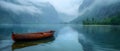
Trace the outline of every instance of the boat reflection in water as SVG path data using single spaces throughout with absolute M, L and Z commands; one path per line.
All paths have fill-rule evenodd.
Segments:
M 22 41 L 18 42 L 14 42 L 12 46 L 12 50 L 14 51 L 16 49 L 27 47 L 36 45 L 46 43 L 51 42 L 56 38 L 52 37 L 47 38 L 43 39 L 32 41 L 23 41 L 25 42 Z

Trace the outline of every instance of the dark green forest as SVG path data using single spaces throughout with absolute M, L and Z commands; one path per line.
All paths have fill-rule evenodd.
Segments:
M 108 17 L 106 17 L 102 19 L 92 18 L 88 18 L 82 21 L 84 22 L 81 22 L 85 25 L 120 25 L 120 14 L 117 14 L 119 15 Z

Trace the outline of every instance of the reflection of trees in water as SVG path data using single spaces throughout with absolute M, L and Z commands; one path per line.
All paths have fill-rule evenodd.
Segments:
M 54 37 L 49 37 L 51 38 L 42 39 L 33 41 L 21 42 L 17 42 L 13 43 L 12 47 L 12 51 L 13 50 L 26 47 L 32 46 L 44 43 L 50 42 L 54 40 Z
M 119 35 L 120 37 L 119 31 L 120 33 L 120 27 L 118 26 L 96 26 L 92 27 L 88 27 L 87 30 L 88 31 L 90 32 L 87 32 L 91 40 L 95 42 L 97 44 L 103 47 L 113 48 L 116 49 L 120 49 L 120 43 L 119 45 L 120 40 L 118 39 L 120 39 Z M 89 29 L 90 29 L 90 30 L 89 31 Z
M 91 32 L 90 30 L 92 30 L 87 26 L 72 26 L 78 33 L 79 31 L 79 42 L 80 42 L 82 46 L 84 51 L 94 51 L 93 46 L 93 44 L 92 43 L 88 41 L 89 40 L 85 38 L 87 37 L 88 39 L 89 37 L 87 34 Z M 82 37 L 81 38 L 81 36 L 82 36 Z
M 120 40 L 120 26 L 112 26 L 110 30 L 112 38 L 111 43 L 108 44 L 111 44 L 113 48 L 118 49 L 120 49 L 120 42 L 119 44 Z
M 79 27 L 81 26 L 77 27 L 79 26 L 75 27 L 74 28 L 80 33 L 82 33 L 85 37 L 95 43 L 91 45 L 90 43 L 86 41 L 87 42 L 79 41 L 82 42 L 83 45 L 86 50 L 87 51 L 87 50 L 90 51 L 87 49 L 92 49 L 92 45 L 95 45 L 96 44 L 100 46 L 105 48 L 118 49 L 119 51 L 120 47 L 120 43 L 119 45 L 120 39 L 119 35 L 120 37 L 120 26 L 82 26 L 82 28 Z
M 88 39 L 80 39 L 79 37 L 79 42 L 82 44 L 83 48 L 84 51 L 94 51 L 93 47 L 94 45 L 90 42 L 86 40 Z
M 112 26 L 110 31 L 114 33 L 115 34 L 119 34 L 120 30 L 120 26 Z

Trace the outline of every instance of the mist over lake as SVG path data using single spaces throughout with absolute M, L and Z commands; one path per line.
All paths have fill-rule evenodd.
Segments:
M 11 50 L 18 51 L 27 51 L 25 50 L 34 51 L 32 50 L 40 51 L 38 50 L 47 51 L 74 51 L 74 50 L 77 51 L 100 51 L 98 50 L 107 51 L 118 51 L 120 50 L 120 46 L 119 41 L 120 43 L 119 37 L 120 27 L 118 26 L 91 26 L 93 25 L 89 26 L 84 26 L 79 24 L 75 25 L 70 24 L 66 25 L 68 24 L 57 24 L 53 25 L 43 24 L 38 26 L 34 25 L 23 25 L 21 26 L 17 25 L 13 27 L 0 27 L 2 31 L 1 32 L 1 36 L 0 40 L 1 38 L 0 45 L 1 43 L 0 50 L 3 51 L 13 51 Z M 33 43 L 29 43 L 30 44 L 32 45 L 28 45 L 25 43 L 22 44 L 26 45 L 28 46 L 24 47 L 18 48 L 20 44 L 21 43 L 14 44 L 13 40 L 11 38 L 11 32 L 9 31 L 15 31 L 13 32 L 20 33 L 33 32 L 46 31 L 50 29 L 50 30 L 54 30 L 56 31 L 54 35 L 55 37 L 55 39 L 54 40 L 50 40 L 48 39 L 49 41 L 44 42 L 38 41 L 40 42 L 36 41 L 38 42 L 32 42 L 35 43 L 37 43 L 37 45 L 33 45 L 31 44 Z M 13 45 L 14 46 L 17 46 L 15 47 L 14 48 L 13 50 Z
M 0 51 L 120 51 L 120 22 L 120 0 L 0 0 Z

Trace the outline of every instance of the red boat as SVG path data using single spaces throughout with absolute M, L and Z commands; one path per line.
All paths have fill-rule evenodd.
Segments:
M 34 40 L 43 39 L 51 37 L 53 37 L 53 35 L 55 31 L 48 31 L 46 32 L 41 32 L 33 33 L 29 33 L 19 34 L 12 32 L 12 39 L 15 41 L 29 41 Z

